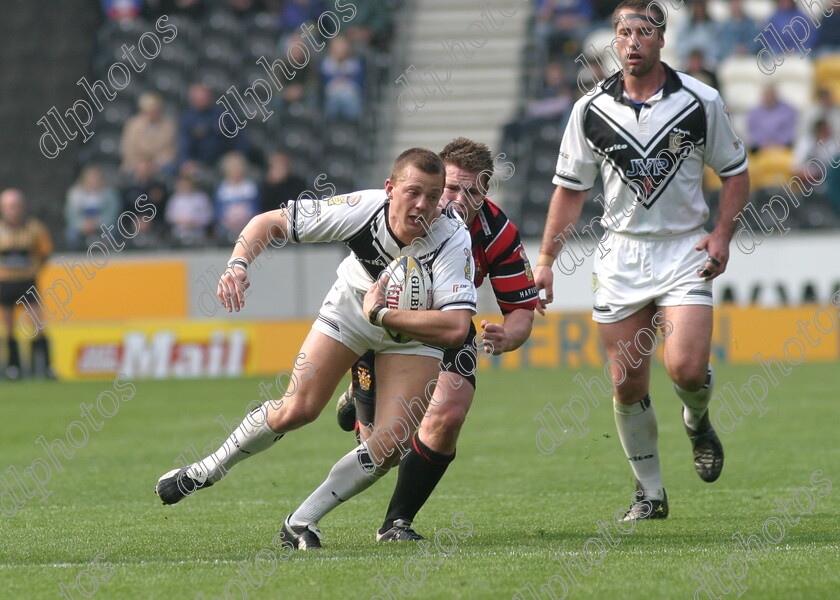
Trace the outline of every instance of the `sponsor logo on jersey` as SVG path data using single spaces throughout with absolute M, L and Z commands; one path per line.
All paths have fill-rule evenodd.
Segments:
M 670 163 L 666 158 L 646 158 L 644 159 L 631 159 L 631 170 L 625 174 L 629 177 L 639 176 L 647 178 L 653 176 L 658 177 L 667 174 L 669 169 Z

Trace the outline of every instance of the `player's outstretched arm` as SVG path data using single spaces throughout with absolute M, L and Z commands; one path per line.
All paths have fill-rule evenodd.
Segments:
M 586 195 L 586 191 L 576 191 L 558 185 L 553 194 L 549 208 L 537 265 L 534 271 L 535 283 L 538 293 L 545 289 L 545 300 L 540 299 L 538 310 L 541 314 L 545 314 L 545 306 L 553 301 L 553 280 L 552 265 L 581 215 L 583 205 Z
M 252 263 L 272 241 L 277 240 L 285 241 L 288 237 L 288 216 L 289 212 L 287 208 L 282 208 L 266 212 L 253 217 L 243 229 L 236 242 L 230 259 L 242 258 Z
M 481 323 L 482 332 L 479 337 L 486 351 L 496 355 L 515 350 L 522 346 L 531 334 L 534 317 L 534 311 L 530 309 L 517 309 L 505 314 L 503 324 L 492 323 L 484 319 Z
M 723 185 L 720 193 L 719 212 L 715 227 L 711 233 L 700 241 L 696 247 L 697 250 L 705 250 L 708 254 L 708 259 L 700 273 L 707 280 L 711 280 L 722 274 L 726 269 L 729 257 L 729 246 L 736 227 L 736 217 L 745 207 L 749 197 L 750 182 L 748 172 L 745 171 L 736 175 L 721 178 Z
M 279 239 L 285 242 L 288 238 L 288 208 L 283 208 L 260 214 L 252 218 L 242 231 L 234 246 L 230 259 L 224 272 L 220 278 L 217 289 L 217 295 L 221 302 L 228 312 L 241 310 L 245 303 L 245 291 L 251 285 L 248 280 L 247 269 L 248 265 L 253 262 L 272 241 Z

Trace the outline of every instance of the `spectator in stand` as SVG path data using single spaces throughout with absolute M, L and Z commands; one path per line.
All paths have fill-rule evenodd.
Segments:
M 182 113 L 179 123 L 179 164 L 189 161 L 196 161 L 205 165 L 215 165 L 219 158 L 228 150 L 230 140 L 223 134 L 219 126 L 219 119 L 224 109 L 220 106 L 215 104 L 210 89 L 202 83 L 195 83 L 189 87 L 188 100 L 188 108 Z
M 811 136 L 817 121 L 822 120 L 826 121 L 831 131 L 834 135 L 840 134 L 840 106 L 835 104 L 833 96 L 830 90 L 822 87 L 817 94 L 817 103 L 807 108 L 801 120 L 800 136 Z
M 544 71 L 544 80 L 543 87 L 537 98 L 529 103 L 526 112 L 527 117 L 536 119 L 549 118 L 555 118 L 565 113 L 570 109 L 574 99 L 571 92 L 573 88 L 566 75 L 566 71 L 562 63 L 555 61 L 551 61 L 546 64 Z
M 193 179 L 186 175 L 180 175 L 177 180 L 175 186 L 175 192 L 169 200 L 165 214 L 165 219 L 171 230 L 171 239 L 176 245 L 185 246 L 200 246 L 206 244 L 208 240 L 208 233 L 213 221 L 213 209 L 208 195 L 198 187 Z
M 732 55 L 755 54 L 761 49 L 755 38 L 762 32 L 758 26 L 744 11 L 742 0 L 730 0 L 730 16 L 718 25 L 719 36 L 715 46 L 718 50 L 717 59 L 721 60 Z
M 685 73 L 714 88 L 719 90 L 719 83 L 715 72 L 707 67 L 705 52 L 699 48 L 692 51 L 688 56 Z
M 354 54 L 351 46 L 346 36 L 338 35 L 331 40 L 328 49 L 328 53 L 321 64 L 321 71 L 324 95 L 324 116 L 329 119 L 340 119 L 357 120 L 361 114 L 364 88 L 364 66 L 362 60 Z
M 356 13 L 352 20 L 346 25 L 346 31 L 348 38 L 358 50 L 372 46 L 384 51 L 388 47 L 393 29 L 391 25 L 391 19 L 390 10 L 386 3 L 381 0 L 352 0 Z
M 137 162 L 133 172 L 128 175 L 120 187 L 121 202 L 122 210 L 136 211 L 135 203 L 140 196 L 146 196 L 149 202 L 158 205 L 164 205 L 168 196 L 167 183 L 154 170 L 154 165 L 149 159 L 143 158 Z
M 202 167 L 200 163 L 193 161 L 189 161 L 182 164 L 178 172 L 178 177 L 187 176 L 201 189 L 209 194 L 217 187 L 219 179 L 218 168 L 218 164 L 211 169 Z
M 122 205 L 122 211 L 137 212 L 136 203 L 140 197 L 144 197 L 142 203 L 154 206 L 155 212 L 153 218 L 140 219 L 138 234 L 125 241 L 129 248 L 149 248 L 165 245 L 168 237 L 167 227 L 164 219 L 164 215 L 169 195 L 168 184 L 154 170 L 154 165 L 150 160 L 143 158 L 136 163 L 134 172 L 130 174 L 121 187 Z
M 754 151 L 772 146 L 792 147 L 794 143 L 798 116 L 796 109 L 778 98 L 775 87 L 771 84 L 765 87 L 761 104 L 750 110 L 747 114 L 747 134 L 750 150 Z
M 116 189 L 107 184 L 101 171 L 97 166 L 90 165 L 84 168 L 77 182 L 69 189 L 66 200 L 64 214 L 66 227 L 65 234 L 67 244 L 76 249 L 84 248 L 94 241 L 101 241 L 101 225 L 113 225 L 120 212 L 120 200 Z
M 127 20 L 131 20 L 139 17 L 143 8 L 144 0 L 101 0 L 103 12 L 108 19 L 114 21 Z
M 288 34 L 300 30 L 300 26 L 306 23 L 315 23 L 324 11 L 323 3 L 319 0 L 286 0 L 283 4 L 278 15 L 278 29 L 281 35 L 280 44 L 282 49 L 285 45 L 285 38 Z
M 300 68 L 294 68 L 294 78 L 284 84 L 278 108 L 283 109 L 284 102 L 289 105 L 303 103 L 307 105 L 316 106 L 319 92 L 318 85 L 318 68 L 315 60 L 308 56 L 305 49 L 307 45 L 301 33 L 296 31 L 286 37 L 283 44 L 284 48 L 281 55 L 289 58 L 290 63 L 304 65 Z
M 536 17 L 535 34 L 539 43 L 548 50 L 549 56 L 556 56 L 561 53 L 572 57 L 579 52 L 582 42 L 591 30 L 591 26 L 594 13 L 590 0 L 538 0 L 536 7 Z
M 176 126 L 174 121 L 163 114 L 163 99 L 155 92 L 146 92 L 141 95 L 138 101 L 139 113 L 128 120 L 122 134 L 121 144 L 122 170 L 127 173 L 134 171 L 138 162 L 143 159 L 151 159 L 155 172 L 173 169 L 177 154 Z
M 267 212 L 285 206 L 288 200 L 298 198 L 306 189 L 306 182 L 302 177 L 292 171 L 291 158 L 287 152 L 278 150 L 271 153 L 268 158 L 268 168 L 262 183 L 260 212 Z
M 834 13 L 829 18 L 823 17 L 820 23 L 819 34 L 814 47 L 817 57 L 832 53 L 840 53 L 840 18 L 838 18 L 838 6 L 833 4 Z
M 248 164 L 243 154 L 236 152 L 231 152 L 224 157 L 222 161 L 223 178 L 216 191 L 215 198 L 215 209 L 217 237 L 226 243 L 235 241 L 243 228 L 259 211 L 259 192 L 257 183 L 248 176 Z
M 705 52 L 709 49 L 716 48 L 719 41 L 719 34 L 718 23 L 711 19 L 708 13 L 706 0 L 695 0 L 691 5 L 688 17 L 681 25 L 677 31 L 675 37 L 679 42 L 676 47 L 679 60 L 682 65 L 686 65 L 690 53 L 694 50 L 699 49 Z M 713 68 L 716 64 L 718 56 L 706 56 Z
M 828 122 L 823 119 L 818 119 L 808 133 L 797 140 L 794 150 L 793 168 L 794 174 L 805 180 L 806 176 L 809 181 L 825 180 L 814 187 L 818 193 L 824 193 L 827 186 L 825 168 L 840 152 L 840 148 Z M 816 159 L 823 165 L 824 169 L 813 163 L 809 164 L 810 159 Z
M 810 27 L 811 22 L 808 16 L 796 8 L 794 0 L 776 0 L 776 10 L 762 29 L 763 30 L 772 25 L 785 47 L 781 47 L 776 36 L 765 32 L 763 36 L 764 44 L 770 51 L 780 56 L 793 52 L 799 54 L 799 46 L 808 49 L 812 48 L 817 44 L 819 35 L 816 28 Z M 799 17 L 809 24 L 808 38 L 800 42 L 794 39 L 790 30 L 791 22 L 795 17 Z M 789 28 L 787 32 L 783 30 Z

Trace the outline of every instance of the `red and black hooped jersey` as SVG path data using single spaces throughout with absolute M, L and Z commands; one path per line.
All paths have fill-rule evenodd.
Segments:
M 506 314 L 518 308 L 534 310 L 537 306 L 538 298 L 531 267 L 522 245 L 518 229 L 496 205 L 486 198 L 470 228 L 475 269 L 474 282 L 476 288 L 480 286 L 485 277 L 489 277 L 491 285 L 501 311 Z

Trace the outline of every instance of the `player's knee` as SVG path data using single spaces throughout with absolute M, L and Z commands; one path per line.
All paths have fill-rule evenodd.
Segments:
M 684 390 L 691 392 L 700 390 L 706 383 L 708 369 L 707 362 L 696 363 L 689 361 L 683 361 L 670 366 L 669 371 L 669 375 L 674 383 Z
M 286 431 L 298 428 L 315 421 L 320 414 L 320 410 L 309 404 L 299 402 L 295 403 L 285 402 L 282 406 L 282 410 L 273 407 L 269 409 L 267 420 L 269 427 L 275 431 Z
M 422 431 L 430 437 L 437 439 L 456 440 L 466 419 L 468 407 L 454 403 L 445 403 L 436 408 L 436 410 L 425 418 L 422 425 Z

